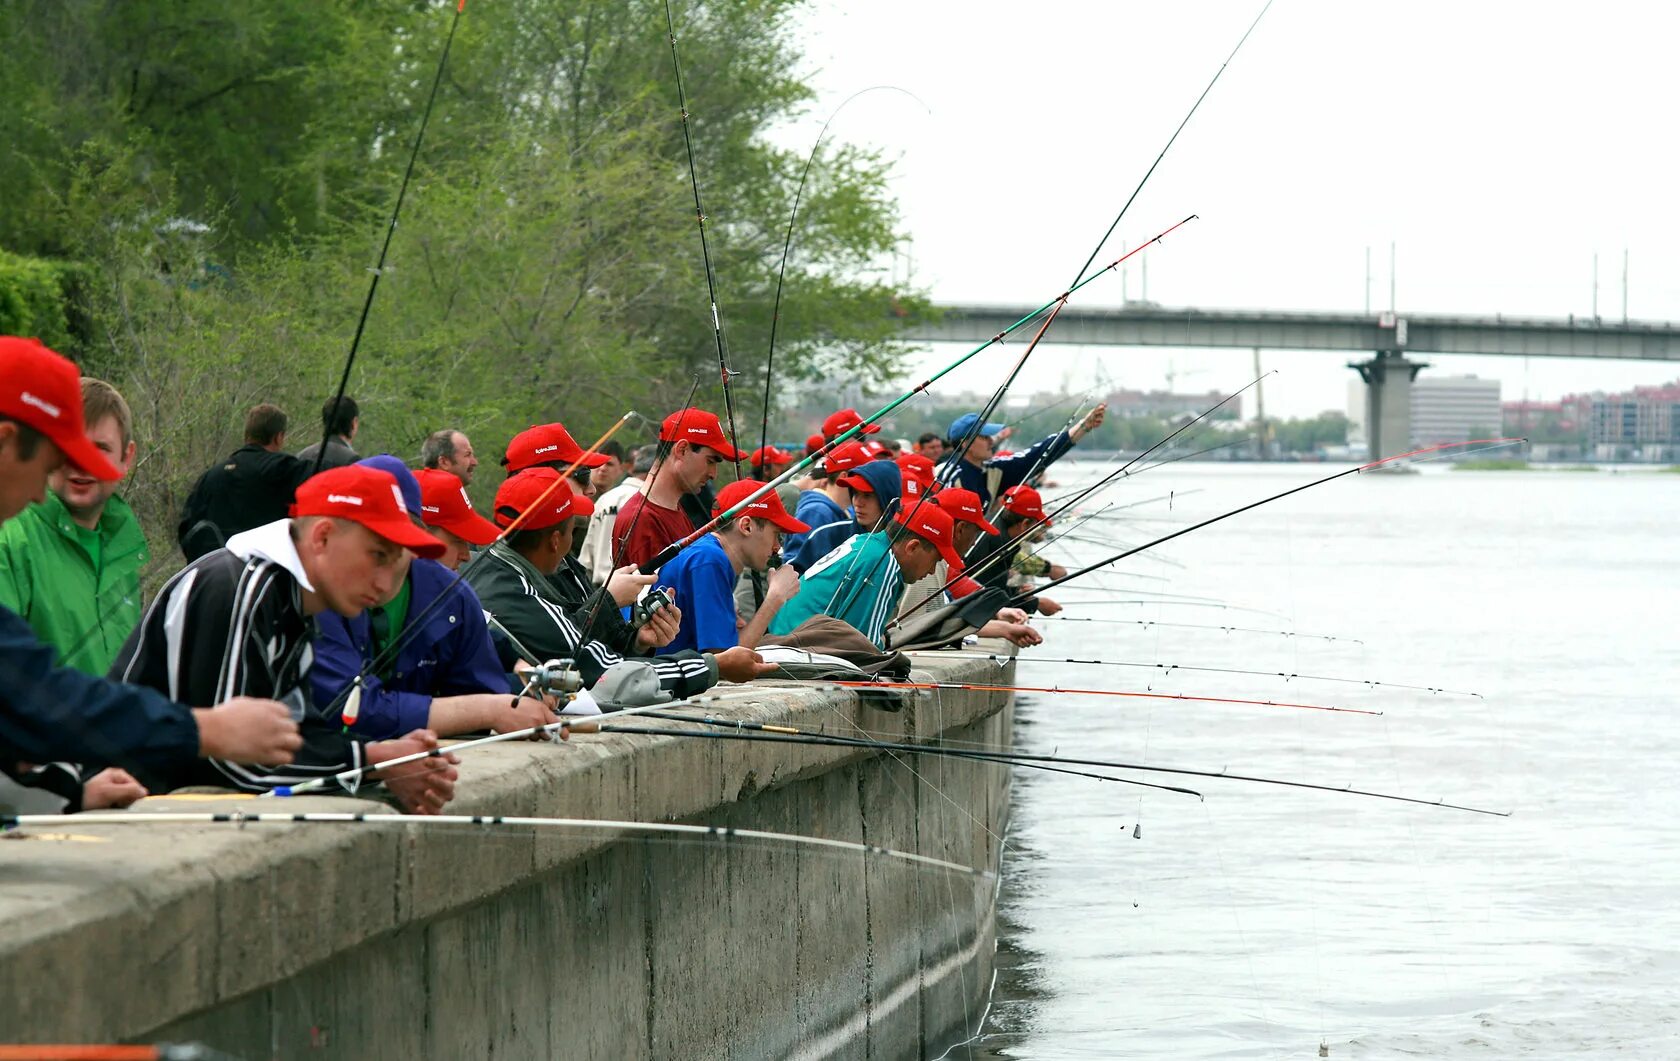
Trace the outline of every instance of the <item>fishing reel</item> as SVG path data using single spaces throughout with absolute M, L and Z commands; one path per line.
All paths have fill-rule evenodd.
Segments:
M 583 689 L 583 680 L 572 659 L 552 659 L 526 672 L 526 690 L 534 690 L 540 695 L 554 695 L 570 699 Z
M 631 625 L 638 629 L 647 624 L 660 611 L 673 607 L 673 602 L 663 589 L 653 588 L 631 606 Z

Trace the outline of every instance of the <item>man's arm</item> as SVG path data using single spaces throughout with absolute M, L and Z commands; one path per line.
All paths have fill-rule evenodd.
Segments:
M 309 676 L 315 701 L 324 711 L 337 701 L 371 660 L 370 648 L 362 637 L 365 633 L 365 620 L 357 630 L 342 617 L 330 612 L 317 617 L 318 632 L 313 642 L 314 660 Z M 433 698 L 430 694 L 392 690 L 376 677 L 369 676 L 363 682 L 357 717 L 351 728 L 355 734 L 369 740 L 393 738 L 429 726 Z M 505 680 L 486 688 L 500 688 Z

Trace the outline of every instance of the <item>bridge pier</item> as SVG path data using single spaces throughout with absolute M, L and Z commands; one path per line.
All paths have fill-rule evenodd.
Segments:
M 1349 363 L 1367 385 L 1366 404 L 1366 428 L 1370 457 L 1375 459 L 1405 452 L 1410 448 L 1411 385 L 1417 374 L 1428 363 L 1407 358 L 1401 349 L 1378 351 L 1369 361 Z

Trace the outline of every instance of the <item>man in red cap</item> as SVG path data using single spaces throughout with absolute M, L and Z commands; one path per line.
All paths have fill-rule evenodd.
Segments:
M 998 529 L 987 520 L 979 496 L 970 490 L 953 487 L 942 490 L 926 503 L 936 505 L 951 515 L 954 523 L 953 540 L 955 551 L 964 556 L 982 534 L 998 534 Z M 922 609 L 929 597 L 940 595 L 953 602 L 980 590 L 982 586 L 971 577 L 960 575 L 953 579 L 942 559 L 932 574 L 907 586 L 902 597 L 898 613 L 900 619 Z M 998 610 L 995 616 L 977 631 L 979 636 L 1004 638 L 1021 647 L 1040 644 L 1043 636 L 1027 624 L 1027 613 L 1020 608 L 1006 607 Z
M 535 467 L 548 467 L 563 471 L 574 464 L 591 469 L 602 466 L 613 458 L 603 453 L 586 453 L 560 422 L 532 426 L 516 435 L 509 443 L 501 462 L 510 475 Z
M 849 441 L 831 450 L 821 463 L 821 471 L 813 487 L 802 492 L 794 514 L 795 519 L 811 528 L 819 528 L 849 523 L 852 518 L 848 508 L 851 502 L 851 489 L 840 480 L 869 461 L 860 442 Z M 809 532 L 786 535 L 783 546 L 783 558 L 802 572 L 805 566 L 800 559 L 805 550 Z M 821 558 L 821 553 L 811 559 Z
M 734 593 L 742 570 L 765 572 L 780 545 L 781 534 L 809 531 L 807 525 L 790 516 L 773 488 L 713 532 L 682 551 L 660 571 L 658 587 L 671 589 L 686 605 L 676 638 L 658 651 L 664 654 L 687 649 L 718 651 L 740 645 L 755 649 L 779 609 L 799 588 L 799 576 L 791 567 L 778 567 L 769 577 L 764 601 L 743 629 L 737 629 Z M 719 494 L 713 513 L 715 517 L 742 503 L 766 485 L 758 480 L 742 480 L 725 487 Z
M 771 481 L 793 463 L 794 456 L 772 445 L 767 445 L 753 451 L 749 459 L 753 478 L 763 482 Z
M 621 506 L 613 527 L 614 565 L 629 563 L 639 567 L 656 557 L 665 547 L 690 535 L 708 519 L 707 508 L 693 500 L 716 476 L 718 467 L 741 456 L 728 439 L 717 416 L 705 410 L 690 408 L 671 413 L 662 423 L 658 448 L 645 493 L 629 499 Z
M 912 503 L 936 491 L 938 487 L 935 476 L 935 461 L 919 453 L 907 452 L 897 457 L 895 462 L 901 468 L 903 483 L 903 495 L 906 503 Z
M 828 615 L 849 623 L 879 647 L 885 647 L 885 625 L 895 616 L 905 584 L 929 576 L 942 558 L 952 571 L 961 571 L 962 564 L 953 546 L 953 524 L 950 515 L 935 505 L 925 504 L 902 510 L 886 529 L 855 535 L 804 572 L 798 594 L 782 608 L 771 624 L 771 634 L 785 635 L 816 614 Z
M 1028 536 L 1050 525 L 1037 490 L 1027 485 L 1017 485 L 1003 492 L 1000 498 L 1001 506 L 996 533 L 989 533 L 968 551 L 970 575 L 985 586 L 1008 590 L 1011 573 Z M 1045 615 L 1055 615 L 1062 607 L 1050 598 L 1037 597 L 1029 609 Z M 1054 578 L 1066 573 L 1059 565 L 1049 565 L 1048 571 Z
M 826 440 L 832 440 L 847 431 L 863 423 L 862 418 L 854 409 L 848 408 L 837 411 L 825 419 L 822 426 L 822 434 Z M 879 425 L 871 423 L 865 426 L 854 439 L 861 441 L 861 435 L 878 433 L 881 429 Z
M 376 741 L 423 728 L 444 737 L 483 731 L 507 732 L 548 725 L 555 717 L 542 699 L 512 697 L 513 688 L 490 638 L 482 605 L 470 587 L 455 578 L 451 569 L 436 560 L 411 556 L 405 549 L 399 562 L 403 570 L 393 597 L 351 618 L 327 610 L 318 616 L 310 681 L 318 703 L 333 703 L 347 697 L 351 684 L 362 680 L 355 712 L 343 711 L 352 734 Z M 496 528 L 470 510 L 459 478 L 443 470 L 420 473 L 452 482 L 452 491 L 433 488 L 430 507 L 417 475 L 392 455 L 377 455 L 358 463 L 389 472 L 397 480 L 406 509 L 422 518 L 447 519 L 462 533 L 484 545 L 496 537 Z
M 424 468 L 413 473 L 419 486 L 421 501 L 419 515 L 423 524 L 446 548 L 436 562 L 455 572 L 470 558 L 473 548 L 486 546 L 495 541 L 499 534 L 498 528 L 474 510 L 460 478 L 447 470 Z
M 141 778 L 154 793 L 199 783 L 260 791 L 286 788 L 301 781 L 361 769 L 372 771 L 389 758 L 437 749 L 437 735 L 421 728 L 397 740 L 367 743 L 346 732 L 357 707 L 355 696 L 340 703 L 318 703 L 312 693 L 314 617 L 330 610 L 348 619 L 394 598 L 403 573 L 404 551 L 434 559 L 445 547 L 413 522 L 395 476 L 376 468 L 350 464 L 311 477 L 298 487 L 291 517 L 234 535 L 225 546 L 188 565 L 164 586 L 112 668 L 111 676 L 191 701 L 212 701 L 239 694 L 270 697 L 286 703 L 300 722 L 304 744 L 290 768 L 213 758 L 205 769 L 172 771 Z M 409 765 L 385 781 L 407 811 L 436 814 L 454 794 L 453 757 L 444 756 Z
M 574 661 L 586 687 L 592 687 L 608 668 L 625 661 L 625 657 L 600 641 L 586 638 L 581 631 L 586 620 L 572 618 L 549 579 L 563 555 L 570 522 L 588 502 L 573 494 L 569 485 L 550 469 L 534 469 L 509 478 L 498 491 L 494 516 L 506 528 L 519 519 L 517 530 L 492 548 L 488 557 L 469 576 L 484 605 L 530 663 L 564 658 Z M 771 669 L 750 650 L 738 647 L 714 654 L 684 652 L 647 661 L 663 690 L 681 698 L 700 693 L 720 680 L 747 682 Z M 638 647 L 645 650 L 663 646 L 674 637 L 681 623 L 680 601 L 655 612 L 634 636 Z M 632 603 L 653 577 L 630 572 L 607 587 L 620 607 Z
M 188 699 L 184 694 L 171 700 L 149 689 L 123 685 L 54 664 L 56 650 L 40 642 L 22 618 L 0 606 L 0 770 L 13 771 L 22 763 L 75 762 L 92 769 L 115 764 L 136 775 L 185 767 L 204 756 L 260 759 L 281 764 L 290 760 L 302 742 L 284 704 L 250 697 Z M 108 483 L 121 475 L 85 434 L 79 372 L 73 364 L 32 339 L 0 336 L 0 523 L 12 518 L 31 503 L 44 500 L 49 476 L 66 465 Z M 221 706 L 191 709 L 180 702 Z

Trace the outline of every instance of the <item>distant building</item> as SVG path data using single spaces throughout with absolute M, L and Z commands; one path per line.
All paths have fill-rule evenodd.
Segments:
M 1227 398 L 1227 394 L 1214 390 L 1192 394 L 1163 391 L 1141 391 L 1122 389 L 1110 394 L 1107 399 L 1110 414 L 1122 417 L 1150 417 L 1170 419 L 1187 414 L 1196 414 L 1205 412 Z M 1235 419 L 1238 414 L 1238 410 L 1228 404 L 1212 415 L 1211 419 Z
M 1588 442 L 1599 459 L 1670 460 L 1680 453 L 1680 381 L 1653 387 L 1640 387 L 1624 394 L 1592 396 L 1588 423 Z
M 1473 376 L 1437 376 L 1421 375 L 1411 383 L 1411 445 L 1423 446 L 1491 437 L 1501 431 L 1503 419 L 1499 380 L 1483 380 Z

